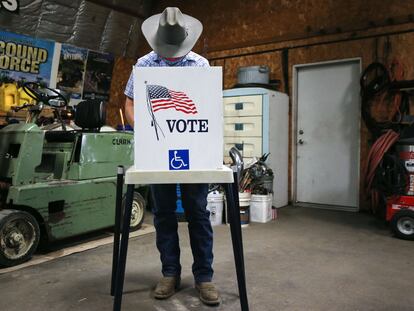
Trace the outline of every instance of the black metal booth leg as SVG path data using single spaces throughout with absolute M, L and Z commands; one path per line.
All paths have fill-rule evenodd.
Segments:
M 122 200 L 123 185 L 124 179 L 124 166 L 118 166 L 117 176 L 116 191 L 116 199 L 115 218 L 114 235 L 113 252 L 112 269 L 111 284 L 111 288 L 110 292 L 112 296 L 114 295 L 116 274 L 118 264 L 119 256 L 119 242 L 121 226 L 121 222 Z
M 130 222 L 132 206 L 134 190 L 134 185 L 128 185 L 127 188 L 125 208 L 122 223 L 122 234 L 117 267 L 115 285 L 115 295 L 113 309 L 115 311 L 120 311 L 121 309 L 122 298 L 124 281 L 126 264 L 128 244 L 129 236 Z
M 224 184 L 226 194 L 228 218 L 230 225 L 233 248 L 234 258 L 235 262 L 238 285 L 240 299 L 241 309 L 243 311 L 247 311 L 249 310 L 247 294 L 246 287 L 246 283 L 244 263 L 243 247 L 241 226 L 240 219 L 240 210 L 238 196 L 238 190 L 237 177 L 234 173 L 234 180 L 235 180 L 233 184 Z
M 231 184 L 233 192 L 234 204 L 234 228 L 237 232 L 237 236 L 241 237 L 240 238 L 239 243 L 240 250 L 240 254 L 242 261 L 243 276 L 245 277 L 244 255 L 243 240 L 242 235 L 242 231 L 240 215 L 240 211 L 239 194 L 238 196 L 239 191 L 238 186 L 237 175 L 235 172 L 234 175 L 235 183 Z

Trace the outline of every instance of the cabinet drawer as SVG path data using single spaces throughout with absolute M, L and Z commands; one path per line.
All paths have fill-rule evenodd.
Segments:
M 223 98 L 224 116 L 258 116 L 262 115 L 262 95 L 251 95 L 247 96 L 243 96 L 225 97 Z
M 259 137 L 224 137 L 224 156 L 229 156 L 229 151 L 232 147 L 236 147 L 240 152 L 243 157 L 255 157 L 253 156 L 260 157 L 262 154 L 262 139 Z
M 259 116 L 255 117 L 224 117 L 224 136 L 262 136 L 262 117 Z

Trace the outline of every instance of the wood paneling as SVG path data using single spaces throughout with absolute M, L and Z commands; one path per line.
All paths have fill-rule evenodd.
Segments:
M 201 0 L 183 1 L 161 0 L 152 13 L 158 13 L 168 6 L 178 6 L 182 12 L 198 18 L 204 24 L 204 31 L 197 47 L 197 51 L 219 51 L 239 47 L 249 47 L 272 42 L 281 42 L 289 40 L 329 34 L 362 30 L 387 25 L 394 25 L 413 21 L 414 1 L 398 0 L 349 0 L 345 1 L 327 0 L 246 0 L 232 1 L 228 0 L 216 1 L 205 1 Z
M 223 88 L 231 88 L 237 83 L 237 67 L 253 65 L 268 65 L 271 70 L 271 79 L 279 79 L 283 82 L 282 69 L 282 49 L 288 49 L 289 59 L 289 96 L 292 97 L 292 81 L 293 65 L 306 64 L 351 58 L 361 58 L 363 69 L 377 57 L 380 62 L 390 61 L 395 58 L 405 65 L 405 79 L 414 79 L 414 59 L 411 54 L 414 49 L 414 1 L 394 0 L 353 0 L 345 1 L 323 0 L 312 1 L 306 0 L 271 0 L 209 1 L 193 0 L 191 1 L 159 1 L 158 6 L 154 9 L 153 14 L 161 12 L 166 6 L 178 6 L 184 13 L 194 16 L 202 21 L 204 28 L 203 34 L 194 50 L 206 56 L 212 66 L 223 66 Z M 117 61 L 114 72 L 114 80 L 111 93 L 111 117 L 115 124 L 119 123 L 117 110 L 124 102 L 123 89 L 134 60 L 121 59 Z M 360 176 L 363 177 L 363 169 L 369 149 L 369 134 L 361 119 L 361 134 L 360 138 L 361 150 Z M 381 116 L 387 109 L 380 108 L 373 111 L 377 116 Z M 363 197 L 362 177 L 361 180 L 361 208 L 366 207 Z M 141 55 L 148 51 L 148 47 L 142 46 Z M 280 90 L 285 90 L 282 83 Z M 290 126 L 293 119 L 290 115 Z M 290 154 L 290 165 L 293 158 Z M 289 152 L 293 149 L 290 145 Z
M 293 65 L 306 64 L 353 58 L 361 58 L 362 69 L 375 60 L 375 56 L 380 61 L 386 63 L 396 59 L 404 65 L 406 79 L 414 79 L 414 60 L 411 55 L 414 45 L 414 32 L 384 36 L 378 36 L 356 40 L 332 41 L 332 43 L 324 43 L 318 44 L 312 39 L 308 40 L 313 43 L 308 47 L 304 41 L 300 47 L 289 48 L 289 96 L 292 97 Z M 272 71 L 272 77 L 282 79 L 281 62 L 281 51 L 268 52 L 236 57 L 232 49 L 229 56 L 222 57 L 225 62 L 224 79 L 225 88 L 229 88 L 233 86 L 236 80 L 237 68 L 241 66 L 252 65 L 268 65 Z M 363 175 L 370 146 L 369 142 L 370 134 L 361 119 L 360 153 L 360 182 L 361 208 L 364 209 L 368 206 L 365 201 L 365 194 L 363 190 Z M 379 107 L 372 112 L 379 118 L 383 118 L 387 111 L 387 107 Z M 290 153 L 289 162 L 290 168 L 293 159 L 291 154 L 292 146 L 290 145 L 289 149 Z M 292 116 L 290 115 L 290 129 L 292 125 Z M 292 111 L 292 101 L 290 104 L 290 112 Z M 290 134 L 290 144 L 291 142 L 292 132 Z M 290 172 L 289 177 L 291 181 L 292 176 Z M 246 53 L 244 49 L 241 53 Z M 225 51 L 220 52 L 225 55 Z
M 121 120 L 120 116 L 119 109 L 122 109 L 125 117 L 124 109 L 125 97 L 124 93 L 125 87 L 130 75 L 133 66 L 137 60 L 128 58 L 120 57 L 115 60 L 111 85 L 110 97 L 107 109 L 107 124 L 114 127 L 121 124 Z

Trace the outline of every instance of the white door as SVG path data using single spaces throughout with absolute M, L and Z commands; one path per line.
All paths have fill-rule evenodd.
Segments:
M 359 151 L 360 117 L 359 82 L 360 72 L 360 60 L 355 60 L 303 66 L 296 66 L 297 115 L 296 138 L 296 201 L 305 203 L 322 204 L 334 208 L 342 208 L 357 209 L 359 200 Z

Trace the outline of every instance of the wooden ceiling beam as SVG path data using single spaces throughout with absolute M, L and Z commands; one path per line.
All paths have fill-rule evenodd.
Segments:
M 115 11 L 121 13 L 139 18 L 143 20 L 149 17 L 137 11 L 135 11 L 130 8 L 123 6 L 111 4 L 104 0 L 85 0 L 87 1 L 101 6 Z M 144 0 L 141 2 L 146 1 Z

